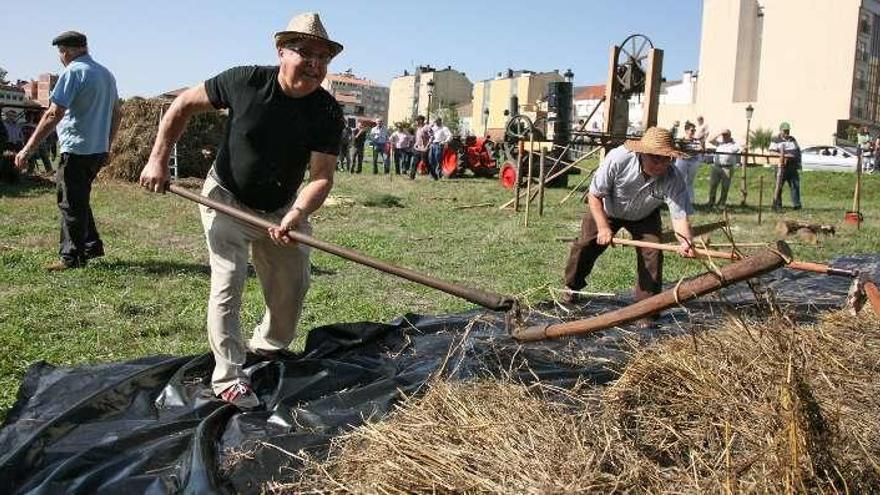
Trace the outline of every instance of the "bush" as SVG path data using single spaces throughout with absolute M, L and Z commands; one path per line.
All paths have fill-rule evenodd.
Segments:
M 108 164 L 101 173 L 101 178 L 109 178 L 136 181 L 148 160 L 158 129 L 158 124 L 163 108 L 167 109 L 168 101 L 158 99 L 145 99 L 136 97 L 122 102 L 122 117 L 115 141 L 111 149 Z M 178 176 L 183 177 L 204 177 L 211 166 L 216 155 L 216 148 L 222 137 L 225 128 L 227 116 L 218 112 L 209 112 L 192 117 L 177 146 Z

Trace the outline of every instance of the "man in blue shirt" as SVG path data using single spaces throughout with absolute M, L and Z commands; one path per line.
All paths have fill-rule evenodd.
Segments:
M 57 127 L 61 158 L 56 177 L 58 204 L 62 216 L 61 233 L 60 260 L 46 266 L 48 270 L 56 271 L 85 266 L 87 260 L 104 254 L 103 244 L 96 229 L 90 203 L 91 186 L 99 170 L 105 163 L 121 116 L 119 106 L 115 78 L 107 69 L 93 60 L 89 55 L 86 35 L 73 31 L 67 31 L 54 38 L 51 44 L 58 47 L 60 59 L 65 68 L 61 74 L 50 97 L 50 107 L 43 115 L 33 134 L 15 158 L 16 165 L 20 170 L 27 166 L 28 158 L 38 149 L 38 145 Z

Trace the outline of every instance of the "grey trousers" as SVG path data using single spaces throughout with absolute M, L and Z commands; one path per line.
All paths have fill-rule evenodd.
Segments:
M 292 246 L 277 246 L 269 239 L 265 231 L 247 226 L 210 208 L 199 206 L 210 258 L 211 284 L 208 304 L 207 325 L 209 343 L 215 359 L 215 366 L 212 377 L 212 386 L 215 393 L 219 393 L 238 381 L 250 381 L 243 370 L 247 349 L 276 350 L 287 348 L 296 335 L 296 329 L 310 281 L 309 247 L 299 244 Z M 243 342 L 240 330 L 240 314 L 242 295 L 248 271 L 248 259 L 251 252 L 256 273 L 261 285 L 265 306 L 263 320 L 257 325 L 247 346 Z M 233 195 L 221 186 L 209 175 L 204 185 L 202 194 L 213 199 L 262 216 L 278 224 L 290 205 L 268 214 L 257 212 L 239 203 Z M 298 230 L 310 235 L 311 226 L 305 221 Z
M 725 205 L 727 200 L 728 193 L 735 170 L 734 166 L 728 167 L 722 167 L 714 164 L 711 169 L 708 204 L 710 206 L 715 205 L 716 193 L 719 182 L 721 186 L 720 198 L 717 204 Z

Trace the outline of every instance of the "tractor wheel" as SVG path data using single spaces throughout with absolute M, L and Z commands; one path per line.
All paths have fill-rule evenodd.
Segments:
M 500 168 L 499 177 L 502 186 L 507 189 L 512 189 L 515 185 L 518 179 L 517 174 L 516 165 L 509 162 L 505 162 Z
M 442 175 L 446 178 L 450 178 L 455 176 L 458 170 L 458 157 L 456 152 L 450 149 L 446 149 L 441 158 L 441 167 Z

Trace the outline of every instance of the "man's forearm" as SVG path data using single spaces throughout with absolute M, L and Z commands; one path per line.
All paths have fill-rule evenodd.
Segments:
M 323 178 L 310 181 L 300 192 L 292 208 L 297 208 L 301 209 L 303 214 L 308 215 L 319 209 L 323 204 L 331 191 L 333 184 L 332 178 Z
M 607 216 L 602 199 L 590 194 L 588 196 L 588 204 L 594 220 L 598 229 L 610 229 L 610 223 Z
M 150 161 L 156 160 L 160 163 L 167 163 L 174 145 L 180 138 L 190 118 L 194 112 L 190 111 L 183 105 L 178 105 L 176 100 L 171 106 L 161 121 L 155 142 L 151 152 Z
M 693 242 L 693 235 L 689 221 L 690 220 L 686 217 L 679 219 L 672 219 L 673 227 L 674 232 L 678 235 L 680 243 L 686 240 L 689 245 Z
M 53 131 L 64 115 L 65 111 L 53 105 L 44 113 L 39 122 L 36 129 L 22 149 L 30 156 L 37 145 Z

